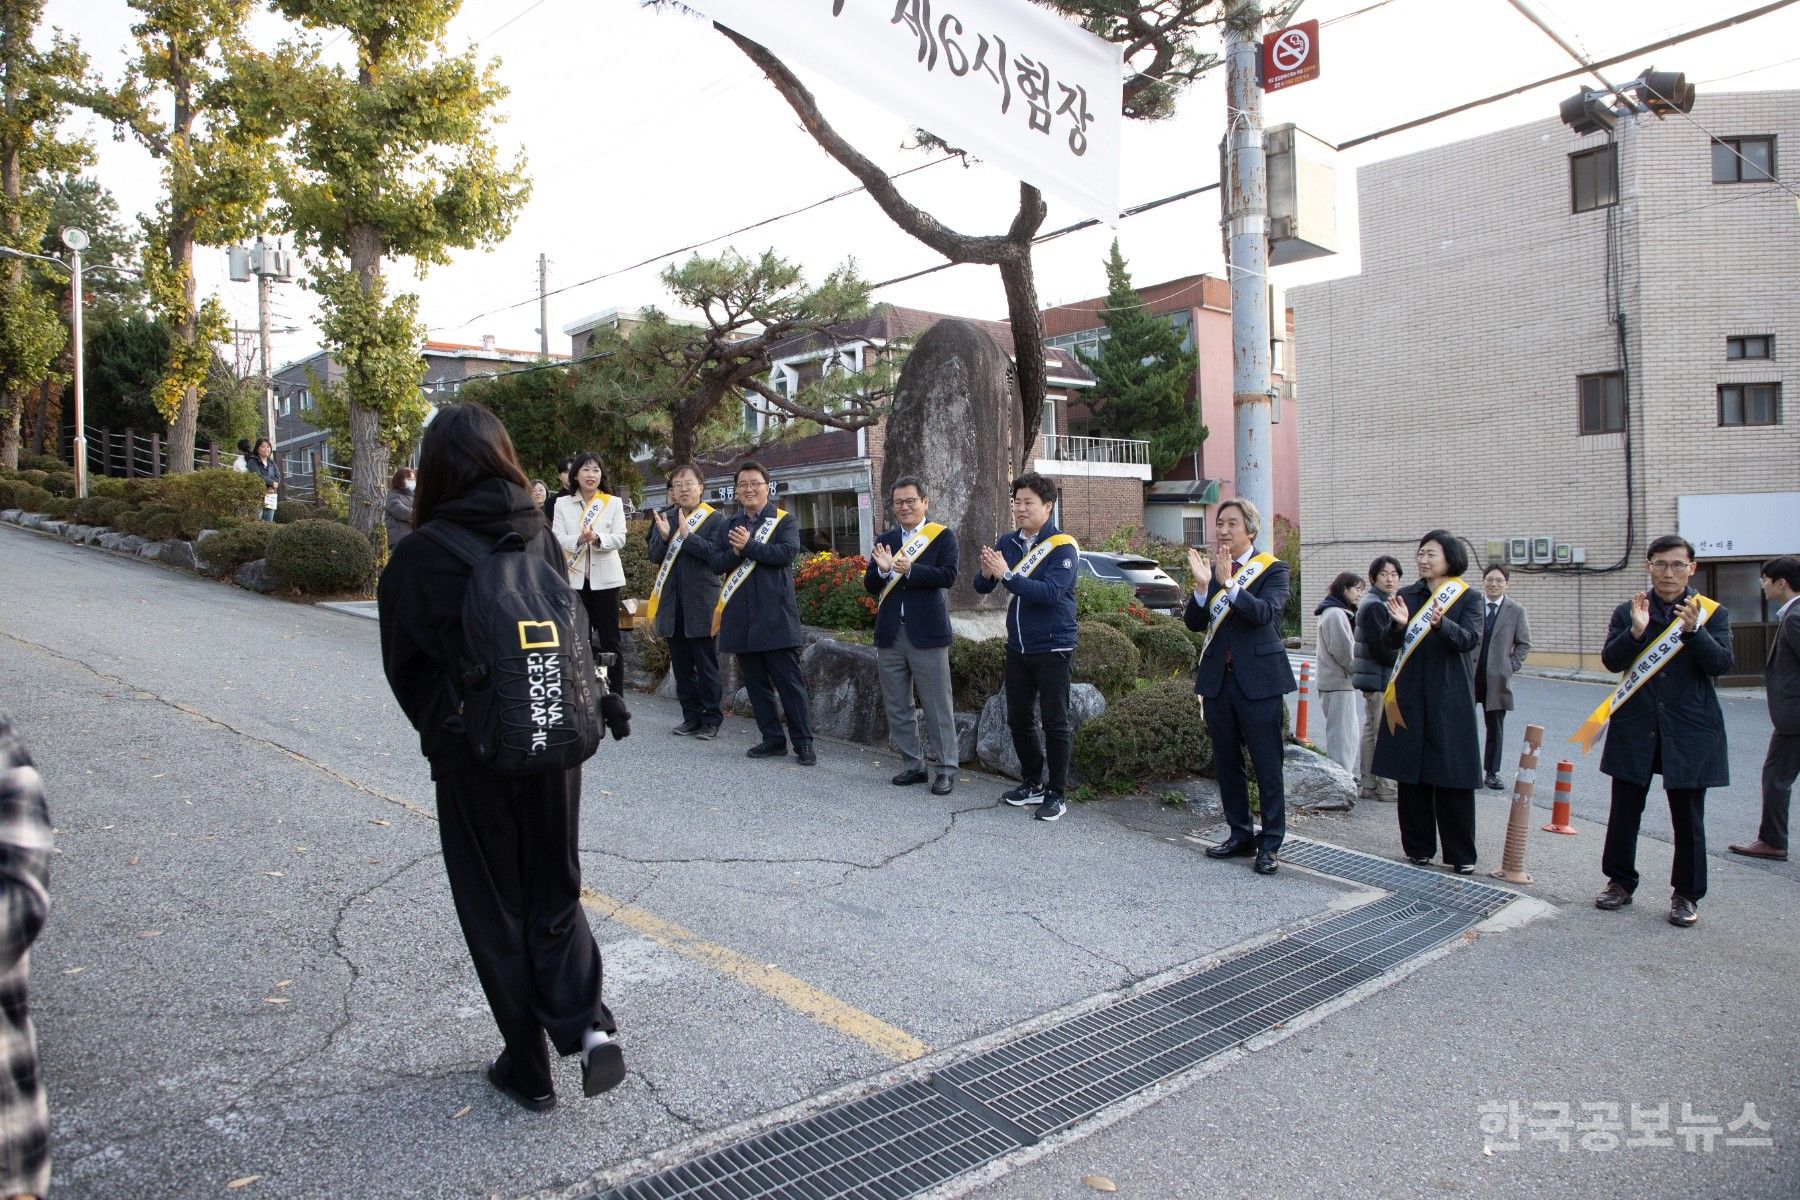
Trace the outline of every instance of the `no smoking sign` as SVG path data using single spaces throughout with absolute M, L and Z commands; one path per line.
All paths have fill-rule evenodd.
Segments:
M 1262 87 L 1265 92 L 1271 92 L 1315 79 L 1319 74 L 1319 22 L 1314 19 L 1271 32 L 1264 37 L 1261 50 Z

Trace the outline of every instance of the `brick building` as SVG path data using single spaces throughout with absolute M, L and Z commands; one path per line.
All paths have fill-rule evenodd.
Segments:
M 1677 530 L 1700 547 L 1699 588 L 1731 608 L 1739 679 L 1759 672 L 1770 629 L 1757 586 L 1757 563 L 1772 554 L 1800 552 L 1800 433 L 1783 405 L 1800 379 L 1800 240 L 1794 194 L 1800 173 L 1780 151 L 1800 144 L 1800 91 L 1701 95 L 1691 119 L 1625 118 L 1614 135 L 1577 136 L 1554 118 L 1367 166 L 1359 176 L 1363 273 L 1292 291 L 1308 420 L 1300 444 L 1300 508 L 1309 613 L 1325 581 L 1342 568 L 1362 572 L 1377 551 L 1409 557 L 1421 532 L 1441 525 L 1469 540 L 1476 560 L 1514 563 L 1513 593 L 1531 612 L 1534 663 L 1595 668 L 1612 606 L 1645 586 L 1644 550 L 1651 537 Z

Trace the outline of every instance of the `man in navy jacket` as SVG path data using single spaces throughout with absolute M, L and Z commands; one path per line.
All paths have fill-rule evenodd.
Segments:
M 1017 528 L 981 550 L 981 572 L 973 582 L 976 592 L 986 594 L 1002 586 L 1009 592 L 1005 686 L 1008 722 L 1021 766 L 1022 784 L 1002 795 L 1003 802 L 1016 807 L 1036 805 L 1036 819 L 1056 822 L 1066 811 L 1064 792 L 1073 739 L 1068 714 L 1070 677 L 1077 638 L 1075 590 L 1079 549 L 1073 538 L 1058 532 L 1050 518 L 1058 494 L 1055 482 L 1035 471 L 1012 480 L 1013 515 Z M 1034 702 L 1041 716 L 1044 738 L 1041 747 L 1033 721 Z
M 930 791 L 937 796 L 951 793 L 959 764 L 949 661 L 952 634 L 944 592 L 954 584 L 959 563 L 955 531 L 926 522 L 929 497 L 923 482 L 908 474 L 897 479 L 890 490 L 890 504 L 898 524 L 877 538 L 865 576 L 865 588 L 878 602 L 874 639 L 890 738 L 905 760 L 904 769 L 891 780 L 900 787 L 925 782 L 928 777 L 913 700 L 915 690 L 939 758 Z
M 1260 515 L 1252 502 L 1237 497 L 1220 502 L 1215 517 L 1216 546 L 1210 560 L 1192 547 L 1187 553 L 1194 586 L 1183 613 L 1188 628 L 1197 632 L 1211 630 L 1215 598 L 1226 593 L 1218 622 L 1196 668 L 1195 690 L 1203 699 L 1223 806 L 1231 832 L 1226 841 L 1205 851 L 1209 857 L 1220 859 L 1255 853 L 1255 872 L 1272 875 L 1285 831 L 1282 726 L 1283 697 L 1297 686 L 1278 628 L 1289 595 L 1289 570 L 1279 558 L 1269 563 L 1246 585 L 1237 578 L 1256 556 L 1254 541 L 1260 529 Z M 1262 822 L 1260 842 L 1253 827 L 1242 754 L 1247 747 L 1256 773 Z
M 731 574 L 745 562 L 756 564 L 726 603 L 719 628 L 719 650 L 736 654 L 763 741 L 746 752 L 749 758 L 784 757 L 790 736 L 798 763 L 809 766 L 816 764 L 807 695 L 798 660 L 802 641 L 791 563 L 801 554 L 797 518 L 791 514 L 781 517 L 766 540 L 756 540 L 763 523 L 777 518 L 766 469 L 748 459 L 736 470 L 735 491 L 738 515 L 729 522 L 711 554 L 711 566 L 729 588 Z M 781 716 L 784 711 L 788 725 L 784 734 Z

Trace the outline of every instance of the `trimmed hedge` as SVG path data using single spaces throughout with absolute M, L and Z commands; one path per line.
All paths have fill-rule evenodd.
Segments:
M 18 459 L 20 470 L 39 470 L 47 472 L 68 471 L 69 466 L 53 455 L 39 454 L 21 454 Z
M 77 502 L 70 497 L 53 495 L 44 503 L 42 512 L 53 519 L 62 520 L 70 516 Z
M 326 593 L 359 590 L 367 584 L 374 571 L 374 553 L 367 539 L 350 526 L 327 520 L 300 520 L 277 528 L 269 543 L 266 558 L 270 571 L 301 592 Z
M 1109 625 L 1134 638 L 1137 631 L 1146 627 L 1142 621 L 1126 612 L 1107 612 L 1093 615 L 1088 620 Z
M 1073 681 L 1089 683 L 1097 687 L 1109 702 L 1122 696 L 1131 689 L 1139 670 L 1141 656 L 1129 636 L 1110 625 L 1095 621 L 1089 621 L 1078 624 L 1073 670 Z
M 976 640 L 958 636 L 953 638 L 949 656 L 954 701 L 958 709 L 977 710 L 1002 689 L 1005 669 L 1006 642 L 1004 638 Z
M 255 517 L 262 503 L 265 487 L 261 476 L 220 467 L 162 477 L 156 490 L 158 501 L 175 510 L 190 515 L 200 528 L 215 528 L 233 518 L 246 519 Z
M 196 552 L 199 559 L 220 572 L 229 574 L 245 564 L 267 557 L 268 543 L 278 527 L 271 523 L 258 521 L 238 524 L 197 543 Z
M 1197 660 L 1197 649 L 1182 626 L 1172 623 L 1154 623 L 1128 631 L 1141 656 L 1140 674 L 1147 679 L 1162 680 L 1191 671 Z
M 286 525 L 312 520 L 336 520 L 326 508 L 301 501 L 291 501 L 283 496 L 276 511 L 275 524 Z
M 105 476 L 90 475 L 89 484 L 89 498 L 96 497 L 114 499 L 123 499 L 126 494 L 124 480 Z
M 1113 703 L 1105 714 L 1083 725 L 1074 735 L 1072 762 L 1085 780 L 1105 790 L 1121 794 L 1139 789 L 1144 782 L 1181 777 L 1211 767 L 1212 749 L 1201 706 L 1185 681 L 1170 681 L 1145 687 Z
M 113 526 L 118 518 L 129 506 L 119 499 L 92 495 L 75 503 L 73 517 L 82 524 L 94 526 Z
M 31 483 L 22 480 L 13 485 L 13 505 L 27 512 L 41 513 L 46 511 L 46 506 L 52 498 L 47 491 Z
M 15 493 L 18 487 L 16 480 L 9 478 L 0 477 L 0 508 L 12 508 L 17 507 L 15 500 Z
M 42 488 L 49 475 L 47 471 L 41 469 L 21 468 L 17 473 L 17 478 L 21 481 L 35 487 Z

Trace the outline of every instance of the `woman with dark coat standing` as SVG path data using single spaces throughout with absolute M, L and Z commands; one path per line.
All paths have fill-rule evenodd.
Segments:
M 1392 680 L 1398 712 L 1382 715 L 1372 767 L 1375 774 L 1398 782 L 1398 823 L 1405 855 L 1416 865 L 1429 864 L 1441 840 L 1444 864 L 1459 874 L 1472 874 L 1476 860 L 1474 792 L 1481 782 L 1481 752 L 1470 655 L 1479 647 L 1482 623 L 1480 597 L 1459 578 L 1469 563 L 1463 545 L 1449 532 L 1435 529 L 1422 537 L 1416 556 L 1420 579 L 1391 596 L 1384 607 L 1364 609 L 1374 624 L 1370 636 L 1397 656 Z M 1404 646 L 1412 621 L 1423 613 L 1411 652 Z
M 623 1080 L 624 1066 L 613 1015 L 602 1000 L 602 959 L 580 903 L 578 840 L 580 769 L 527 776 L 501 776 L 476 762 L 450 688 L 463 654 L 462 603 L 471 568 L 429 535 L 402 539 L 378 581 L 378 605 L 384 669 L 394 695 L 419 735 L 435 786 L 441 844 L 453 901 L 479 979 L 505 1045 L 486 1073 L 490 1084 L 530 1110 L 542 1111 L 556 1104 L 545 1035 L 563 1056 L 582 1055 L 583 1094 L 595 1096 Z M 497 417 L 472 404 L 444 407 L 427 429 L 421 449 L 414 528 L 441 519 L 491 540 L 516 532 L 560 572 L 564 556 L 529 495 L 509 437 Z

